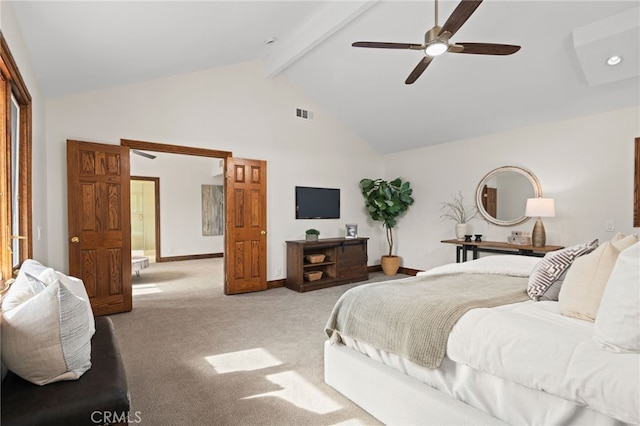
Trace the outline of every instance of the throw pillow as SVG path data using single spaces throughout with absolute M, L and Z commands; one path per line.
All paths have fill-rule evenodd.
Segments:
M 631 352 L 640 353 L 640 243 L 636 243 L 619 254 L 604 291 L 595 322 L 594 331 L 594 340 L 600 344 L 606 350 L 625 353 Z
M 92 334 L 90 324 L 87 318 L 87 301 L 75 296 L 64 284 L 57 280 L 20 305 L 3 313 L 2 318 L 1 348 L 3 360 L 9 370 L 35 384 L 42 385 L 63 380 L 76 380 L 91 367 L 90 355 Z
M 634 235 L 626 236 L 619 234 L 610 241 L 606 242 L 591 253 L 583 256 L 576 260 L 568 271 L 559 295 L 559 302 L 560 314 L 593 322 L 596 316 L 604 290 L 620 252 L 638 242 L 638 238 Z
M 90 326 L 90 331 L 92 335 L 95 331 L 95 322 L 88 294 L 82 280 L 74 277 L 68 276 L 51 268 L 47 268 L 42 271 L 38 277 L 39 280 L 47 285 L 52 284 L 59 280 L 76 296 L 86 301 L 87 315 Z
M 577 245 L 547 253 L 539 263 L 534 268 L 528 280 L 527 293 L 534 300 L 545 300 L 543 297 L 555 283 L 556 288 L 561 285 L 566 272 L 576 258 L 592 251 L 598 246 L 598 240 L 596 239 L 587 243 Z M 548 299 L 552 300 L 558 300 L 555 296 Z M 556 296 L 560 291 L 553 290 Z

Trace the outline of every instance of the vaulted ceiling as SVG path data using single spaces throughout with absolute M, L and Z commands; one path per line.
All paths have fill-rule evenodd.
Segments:
M 640 104 L 640 6 L 638 1 L 588 0 L 549 1 L 531 0 L 485 0 L 452 39 L 453 43 L 482 42 L 522 45 L 521 51 L 507 57 L 448 53 L 436 58 L 420 78 L 409 86 L 403 82 L 425 53 L 413 50 L 359 49 L 350 45 L 359 40 L 423 43 L 425 32 L 435 25 L 434 1 L 54 1 L 13 1 L 12 3 L 35 73 L 45 97 L 51 98 L 253 60 L 264 60 L 265 79 L 282 72 L 381 153 L 394 152 Z M 460 2 L 440 0 L 438 22 L 441 26 Z M 624 59 L 614 68 L 604 64 L 608 56 L 616 54 Z

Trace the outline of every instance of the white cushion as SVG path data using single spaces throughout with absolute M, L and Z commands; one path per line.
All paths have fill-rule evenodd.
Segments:
M 48 285 L 43 283 L 42 290 L 21 304 L 2 313 L 2 323 L 1 344 L 2 360 L 11 371 L 34 384 L 42 385 L 63 380 L 76 380 L 91 367 L 91 351 L 92 323 L 88 320 L 87 311 L 88 301 L 78 297 L 64 284 L 59 279 Z
M 638 242 L 638 238 L 634 235 L 625 236 L 619 233 L 610 241 L 606 242 L 591 253 L 576 259 L 568 271 L 559 295 L 559 302 L 560 314 L 593 322 L 595 320 L 605 287 L 618 257 L 621 251 Z
M 615 352 L 631 352 L 640 353 L 640 243 L 636 243 L 620 253 L 605 288 L 595 322 L 594 331 L 594 340 L 606 349 Z

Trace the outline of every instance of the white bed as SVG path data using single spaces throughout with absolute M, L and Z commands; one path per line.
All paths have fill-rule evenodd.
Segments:
M 337 344 L 325 343 L 325 381 L 386 424 L 410 424 L 459 425 L 463 424 L 562 425 L 570 424 L 607 425 L 640 424 L 640 355 L 636 353 L 617 353 L 605 350 L 593 339 L 595 323 L 560 315 L 558 302 L 530 300 L 496 307 L 473 309 L 464 314 L 456 323 L 448 337 L 445 357 L 439 367 L 434 369 L 423 367 L 398 355 L 342 334 Z M 540 259 L 517 256 L 492 256 L 461 264 L 446 265 L 420 275 L 484 271 L 488 273 L 527 277 Z

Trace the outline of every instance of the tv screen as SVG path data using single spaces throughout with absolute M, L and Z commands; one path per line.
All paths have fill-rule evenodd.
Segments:
M 296 219 L 336 219 L 340 218 L 340 189 L 307 187 L 296 186 L 295 190 L 296 196 Z

